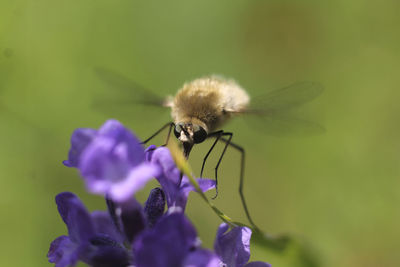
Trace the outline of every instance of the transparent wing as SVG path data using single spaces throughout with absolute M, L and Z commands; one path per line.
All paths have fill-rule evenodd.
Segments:
M 110 70 L 102 68 L 95 68 L 95 72 L 100 79 L 110 86 L 113 90 L 101 96 L 94 100 L 94 104 L 96 107 L 100 107 L 103 105 L 125 105 L 134 104 L 149 105 L 161 107 L 165 106 L 165 99 L 155 94 L 150 90 L 146 88 L 124 76 Z
M 287 110 L 295 108 L 300 106 L 312 100 L 318 96 L 323 92 L 323 87 L 321 84 L 313 82 L 299 82 L 286 87 L 271 91 L 264 95 L 261 95 L 255 98 L 254 99 L 249 110 L 250 112 L 267 113 L 276 112 L 282 110 Z
M 321 84 L 313 82 L 299 82 L 283 88 L 272 91 L 254 98 L 251 105 L 244 113 L 250 115 L 246 117 L 246 121 L 250 123 L 254 127 L 262 131 L 267 134 L 275 136 L 290 135 L 311 135 L 324 133 L 325 131 L 324 127 L 317 123 L 299 118 L 295 114 L 294 109 L 314 99 L 323 92 L 323 87 Z
M 323 133 L 326 131 L 325 128 L 318 123 L 302 119 L 286 114 L 282 114 L 271 116 L 261 116 L 253 114 L 252 116 L 246 116 L 245 120 L 254 128 L 266 134 L 273 136 L 301 136 L 318 135 Z

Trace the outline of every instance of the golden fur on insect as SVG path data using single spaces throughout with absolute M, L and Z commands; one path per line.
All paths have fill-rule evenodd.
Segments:
M 226 80 L 217 76 L 210 76 L 194 80 L 185 84 L 177 93 L 174 99 L 167 104 L 171 109 L 171 115 L 175 122 L 181 122 L 197 124 L 202 127 L 208 132 L 212 131 L 222 124 L 235 113 L 243 111 L 249 103 L 249 96 L 237 83 L 232 80 Z

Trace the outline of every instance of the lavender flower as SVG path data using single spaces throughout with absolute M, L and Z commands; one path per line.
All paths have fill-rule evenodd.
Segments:
M 150 230 L 141 234 L 135 242 L 133 247 L 137 266 L 156 267 L 181 266 L 191 249 L 195 249 L 197 245 L 196 240 L 197 235 L 195 229 L 182 213 L 174 213 L 164 217 Z
M 54 263 L 56 267 L 73 266 L 80 260 L 89 264 L 95 267 L 99 263 L 112 261 L 114 266 L 128 266 L 129 255 L 122 245 L 123 237 L 114 227 L 110 217 L 105 213 L 98 212 L 90 214 L 79 199 L 73 194 L 69 192 L 65 192 L 57 195 L 56 200 L 59 212 L 68 229 L 68 236 L 61 236 L 57 238 L 51 243 L 48 255 L 49 262 Z
M 251 230 L 246 227 L 236 227 L 228 231 L 229 227 L 226 223 L 221 224 L 218 230 L 214 246 L 215 252 L 201 248 L 194 227 L 186 217 L 180 212 L 176 212 L 163 217 L 155 226 L 154 228 L 147 231 L 143 231 L 138 237 L 134 243 L 134 255 L 136 266 L 141 267 L 217 267 L 225 266 L 230 267 L 272 267 L 268 263 L 256 261 L 248 263 L 250 256 L 250 244 Z
M 182 181 L 180 183 L 181 174 L 174 161 L 168 148 L 164 147 L 160 147 L 156 149 L 156 146 L 150 146 L 146 151 L 146 157 L 148 161 L 159 166 L 161 171 L 156 177 L 156 178 L 162 187 L 166 195 L 167 203 L 168 207 L 173 207 L 173 206 L 181 208 L 183 212 L 185 209 L 189 193 L 195 190 L 194 186 L 190 183 L 189 179 L 185 176 L 182 177 Z M 210 179 L 197 179 L 200 189 L 204 192 L 213 188 L 215 188 L 215 181 Z
M 246 227 L 236 227 L 228 231 L 230 226 L 223 222 L 219 227 L 214 245 L 215 252 L 219 257 L 221 261 L 221 266 L 236 267 L 271 267 L 271 265 L 267 263 L 263 262 L 255 262 L 247 263 L 250 257 L 250 240 L 252 232 L 250 228 Z
M 74 266 L 78 261 L 83 261 L 91 266 L 100 267 L 124 267 L 133 265 L 139 267 L 218 267 L 222 266 L 237 267 L 270 267 L 268 263 L 260 262 L 247 263 L 250 256 L 250 244 L 251 230 L 246 227 L 237 227 L 230 230 L 228 224 L 222 224 L 219 228 L 214 246 L 215 252 L 200 247 L 200 243 L 195 228 L 182 212 L 169 212 L 162 214 L 165 204 L 162 189 L 154 189 L 148 198 L 144 211 L 134 198 L 130 201 L 109 206 L 109 213 L 97 211 L 90 214 L 78 198 L 74 194 L 67 192 L 57 195 L 56 200 L 60 214 L 68 229 L 68 236 L 61 236 L 52 241 L 48 254 L 49 262 L 54 263 L 56 267 Z
M 149 162 L 145 161 L 145 156 L 144 149 L 139 140 L 127 129 L 122 124 L 115 120 L 109 120 L 98 130 L 81 128 L 76 130 L 72 135 L 68 160 L 64 161 L 65 166 L 78 168 L 87 185 L 88 190 L 93 193 L 105 195 L 118 202 L 123 202 L 128 199 L 137 191 L 144 187 L 147 182 L 155 176 L 159 174 L 159 170 L 158 166 Z
M 236 267 L 271 267 L 267 262 L 249 262 L 251 229 L 244 227 L 236 227 L 230 230 L 228 224 L 223 224 L 219 227 L 214 246 L 215 252 L 202 248 L 195 229 L 184 213 L 189 193 L 196 190 L 186 176 L 182 176 L 167 148 L 151 146 L 145 151 L 137 138 L 118 121 L 109 120 L 99 130 L 89 129 L 77 129 L 72 136 L 68 160 L 64 161 L 65 166 L 78 168 L 90 192 L 105 195 L 109 212 L 97 211 L 89 213 L 76 195 L 66 192 L 57 195 L 56 200 L 59 212 L 68 229 L 68 236 L 60 236 L 51 243 L 48 255 L 49 262 L 54 263 L 56 267 L 74 266 L 79 260 L 95 267 L 219 267 L 223 266 Z M 142 188 L 153 176 L 158 180 L 162 188 L 155 188 L 151 192 L 144 208 L 131 196 Z M 200 190 L 206 191 L 215 187 L 215 181 L 207 179 L 198 179 Z M 168 212 L 164 213 L 166 203 L 169 208 Z
M 145 215 L 139 204 L 133 199 L 122 204 L 118 203 L 109 210 L 110 213 L 98 211 L 89 213 L 77 196 L 69 192 L 60 193 L 55 199 L 61 216 L 68 228 L 68 236 L 60 236 L 51 243 L 48 255 L 49 262 L 54 263 L 56 267 L 75 266 L 79 260 L 91 266 L 100 267 L 123 267 L 133 265 L 139 267 L 163 266 L 168 267 L 190 266 L 194 267 L 207 266 L 218 266 L 219 260 L 217 256 L 210 251 L 200 248 L 196 231 L 188 219 L 180 212 L 170 212 L 164 215 L 159 213 L 165 205 L 165 201 L 159 196 L 163 195 L 161 189 L 154 189 L 146 202 Z M 156 222 L 153 229 L 148 221 L 149 216 Z M 155 213 L 157 218 L 152 217 Z M 119 211 L 114 213 L 115 209 Z

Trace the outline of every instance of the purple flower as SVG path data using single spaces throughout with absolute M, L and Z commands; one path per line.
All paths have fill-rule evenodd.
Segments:
M 164 147 L 160 147 L 156 149 L 156 146 L 149 146 L 146 151 L 146 157 L 148 161 L 159 166 L 161 171 L 156 177 L 163 189 L 166 195 L 167 203 L 168 207 L 180 207 L 184 211 L 187 202 L 188 196 L 191 191 L 195 191 L 194 187 L 186 176 L 183 176 L 180 186 L 179 185 L 181 177 L 181 174 L 174 161 L 168 148 Z M 204 192 L 211 189 L 215 187 L 215 181 L 210 179 L 196 179 L 202 191 Z
M 267 263 L 263 262 L 255 262 L 247 263 L 250 257 L 250 240 L 252 232 L 250 228 L 246 227 L 236 227 L 228 231 L 230 226 L 224 223 L 219 227 L 214 245 L 215 252 L 219 257 L 221 261 L 221 266 L 236 267 L 271 267 L 271 265 Z
M 198 249 L 188 254 L 183 264 L 184 267 L 221 267 L 220 259 L 219 259 L 217 255 L 211 251 L 204 249 Z
M 140 204 L 133 198 L 129 201 L 122 203 L 114 203 L 108 200 L 108 212 L 100 211 L 95 211 L 90 214 L 76 195 L 69 192 L 61 193 L 55 197 L 59 212 L 68 229 L 68 236 L 61 236 L 57 238 L 51 243 L 48 255 L 49 262 L 54 263 L 56 267 L 73 266 L 80 260 L 92 266 L 101 267 L 127 266 L 132 264 L 133 260 L 132 255 L 131 244 L 140 233 L 151 227 L 147 219 L 150 217 L 155 224 L 162 215 L 165 205 L 165 201 L 159 194 L 163 195 L 161 189 L 155 188 L 151 193 L 146 203 L 144 211 Z
M 128 199 L 137 191 L 144 187 L 147 182 L 155 176 L 159 174 L 159 170 L 158 166 L 145 160 L 145 156 L 144 149 L 139 140 L 127 129 L 122 124 L 115 120 L 109 120 L 98 130 L 81 128 L 74 131 L 71 138 L 71 146 L 68 159 L 64 163 L 66 166 L 78 168 L 87 185 L 88 190 L 93 193 L 106 195 L 113 200 L 119 202 L 123 202 Z
M 133 250 L 136 266 L 141 267 L 214 267 L 219 267 L 219 260 L 217 256 L 210 251 L 199 248 L 200 244 L 195 229 L 188 219 L 180 212 L 175 212 L 163 216 L 152 229 L 145 231 L 138 237 L 134 243 Z
M 123 237 L 114 227 L 111 219 L 107 213 L 99 212 L 89 213 L 79 199 L 73 194 L 69 192 L 64 192 L 56 196 L 56 201 L 59 212 L 68 229 L 68 236 L 61 236 L 57 238 L 51 243 L 48 255 L 49 262 L 54 263 L 56 267 L 73 266 L 80 260 L 94 266 L 100 263 L 112 261 L 114 265 L 103 265 L 106 266 L 127 266 L 130 256 L 126 249 L 122 246 Z
M 164 194 L 161 189 L 156 188 L 151 192 L 144 209 L 135 199 L 122 203 L 108 202 L 109 213 L 100 211 L 89 213 L 76 195 L 66 192 L 57 195 L 56 200 L 59 212 L 68 229 L 68 236 L 60 236 L 51 243 L 48 255 L 49 262 L 54 263 L 56 267 L 74 266 L 78 261 L 82 261 L 91 266 L 100 267 L 124 267 L 128 266 L 147 267 L 218 267 L 222 266 L 237 267 L 270 267 L 268 263 L 260 262 L 247 263 L 250 256 L 250 244 L 251 230 L 246 227 L 237 227 L 230 230 L 228 224 L 223 224 L 219 227 L 215 243 L 215 252 L 200 247 L 200 243 L 195 228 L 182 212 L 168 212 L 163 215 L 165 203 Z
M 140 267 L 165 266 L 184 267 L 219 266 L 219 258 L 210 251 L 200 248 L 195 228 L 181 212 L 162 214 L 165 203 L 162 190 L 156 188 L 151 192 L 146 204 L 144 211 L 135 200 L 123 203 L 108 203 L 110 213 L 99 211 L 89 213 L 77 196 L 69 192 L 60 193 L 56 198 L 58 210 L 68 229 L 68 236 L 60 236 L 51 243 L 48 255 L 49 262 L 54 263 L 56 267 L 75 266 L 79 260 L 91 266 L 113 267 L 134 266 Z M 151 227 L 146 218 L 153 218 L 155 226 Z
M 133 246 L 133 250 L 136 266 L 141 267 L 217 267 L 225 266 L 230 267 L 272 267 L 268 263 L 256 261 L 248 263 L 250 256 L 250 244 L 251 230 L 246 227 L 236 227 L 228 231 L 229 227 L 226 223 L 220 224 L 214 246 L 215 252 L 201 248 L 195 229 L 188 219 L 180 212 L 173 212 L 162 217 L 156 224 L 154 228 L 143 231 L 136 239 Z
M 73 266 L 80 260 L 93 267 L 125 267 L 129 266 L 144 267 L 218 267 L 222 266 L 237 267 L 269 267 L 269 263 L 259 262 L 249 262 L 251 230 L 246 227 L 236 227 L 230 230 L 228 224 L 223 224 L 219 227 L 213 251 L 201 248 L 195 228 L 183 213 L 187 203 L 189 193 L 196 190 L 187 177 L 182 175 L 176 165 L 168 148 L 151 146 L 145 151 L 139 140 L 118 121 L 109 120 L 99 130 L 91 129 L 76 129 L 72 136 L 68 160 L 64 161 L 65 166 L 78 168 L 90 192 L 105 195 L 109 212 L 99 211 L 89 213 L 77 196 L 67 191 L 56 196 L 58 210 L 68 229 L 68 235 L 58 237 L 51 243 L 48 255 L 49 262 L 54 263 L 56 267 Z M 140 189 L 155 176 L 162 188 L 152 189 L 144 208 L 131 196 Z M 215 187 L 215 181 L 208 179 L 196 179 L 203 192 Z M 168 212 L 164 214 L 166 202 L 169 208 Z

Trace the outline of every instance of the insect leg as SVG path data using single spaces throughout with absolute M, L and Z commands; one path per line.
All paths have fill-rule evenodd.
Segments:
M 169 141 L 170 136 L 172 128 L 176 126 L 175 125 L 172 121 L 170 124 L 170 127 L 169 127 L 167 136 L 165 144 L 161 146 L 167 146 Z
M 169 122 L 163 126 L 152 135 L 144 141 L 143 140 L 142 144 L 146 144 L 148 142 L 156 136 L 166 128 L 169 126 L 169 129 L 167 137 L 166 144 L 167 144 L 169 139 L 171 130 L 174 125 L 175 127 L 175 124 L 173 122 Z
M 218 196 L 218 169 L 224 155 L 227 148 L 228 147 L 233 136 L 233 133 L 229 132 L 224 132 L 220 134 L 220 137 L 225 136 L 229 136 L 228 139 L 226 139 L 222 138 L 227 141 L 224 142 L 226 143 L 222 153 L 215 168 L 215 179 L 216 185 L 215 183 L 216 192 L 215 196 L 211 198 L 214 199 Z
M 222 130 L 208 134 L 207 138 L 214 137 L 216 137 L 216 139 L 211 147 L 204 158 L 203 161 L 200 174 L 200 178 L 202 178 L 202 176 L 205 164 L 208 157 L 211 152 L 212 151 L 219 140 L 223 132 Z
M 241 161 L 240 178 L 239 189 L 239 193 L 244 210 L 248 220 L 252 226 L 256 229 L 259 229 L 255 224 L 250 215 L 250 213 L 248 209 L 243 191 L 244 183 L 244 177 L 245 157 L 245 152 L 244 148 L 230 141 L 232 139 L 230 138 L 226 139 L 222 137 L 220 140 L 224 142 L 234 148 L 241 153 Z

